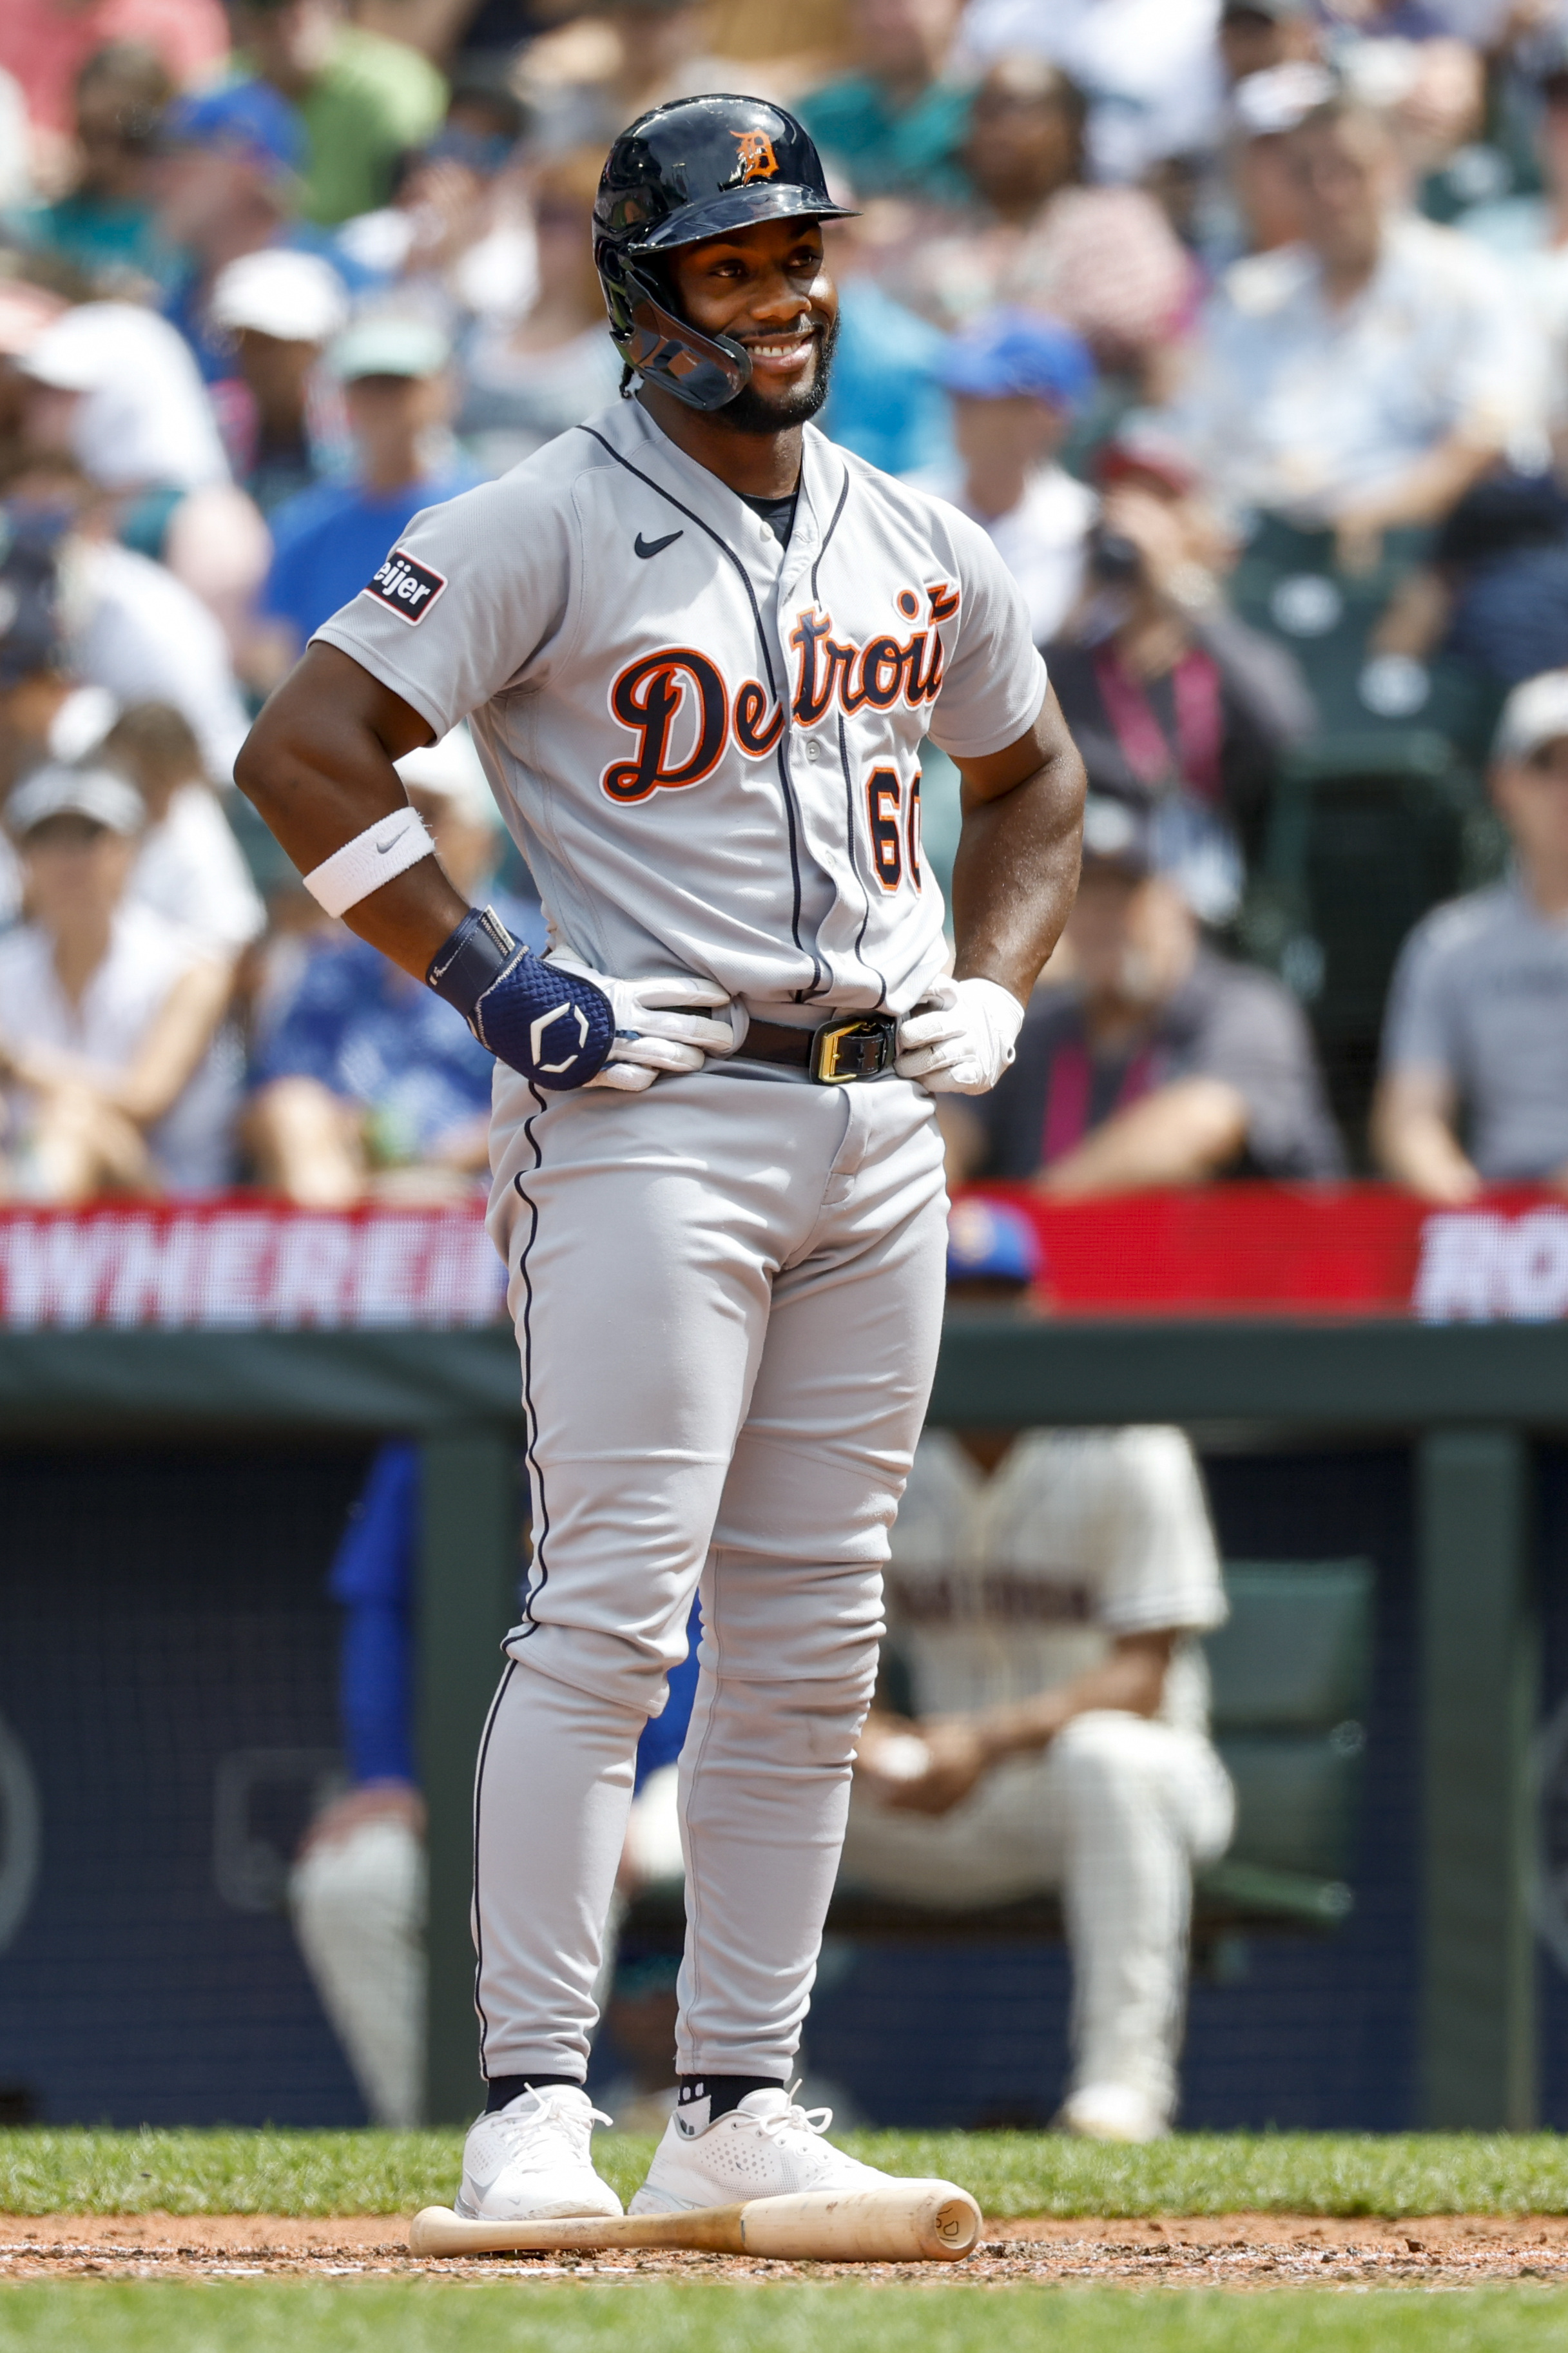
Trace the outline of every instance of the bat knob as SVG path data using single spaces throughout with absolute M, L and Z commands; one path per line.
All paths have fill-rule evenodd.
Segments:
M 944 2253 L 955 2258 L 967 2253 L 978 2239 L 981 2219 L 974 2200 L 962 2191 L 943 2200 L 930 2218 L 928 2228 Z

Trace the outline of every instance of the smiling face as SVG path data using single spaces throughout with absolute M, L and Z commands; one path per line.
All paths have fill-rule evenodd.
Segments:
M 765 436 L 779 433 L 816 415 L 826 398 L 831 353 L 837 326 L 837 296 L 825 266 L 821 227 L 812 219 L 764 222 L 674 251 L 668 264 L 678 311 L 704 335 L 727 337 L 744 347 L 752 364 L 751 381 L 733 400 L 713 414 L 713 421 L 738 432 Z

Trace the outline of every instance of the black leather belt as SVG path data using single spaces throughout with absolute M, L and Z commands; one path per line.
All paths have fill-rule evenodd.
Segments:
M 897 1048 L 897 1018 L 876 1015 L 833 1020 L 813 1030 L 752 1019 L 736 1059 L 805 1069 L 815 1082 L 832 1085 L 875 1078 L 893 1067 Z

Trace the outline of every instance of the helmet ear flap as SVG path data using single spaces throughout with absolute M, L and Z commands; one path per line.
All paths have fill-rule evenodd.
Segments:
M 626 365 L 699 411 L 712 412 L 733 399 L 751 379 L 751 361 L 743 347 L 728 337 L 708 337 L 680 317 L 658 280 L 602 237 L 597 243 L 595 258 L 610 318 L 612 336 Z

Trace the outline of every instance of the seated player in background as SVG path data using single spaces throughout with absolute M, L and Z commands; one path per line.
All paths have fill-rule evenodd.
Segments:
M 343 1611 L 339 1680 L 340 1719 L 350 1788 L 316 1815 L 303 1841 L 289 1880 L 289 1907 L 303 1958 L 374 2123 L 406 2126 L 421 2120 L 426 1973 L 425 1937 L 426 1913 L 426 1815 L 415 1757 L 415 1567 L 419 1522 L 419 1459 L 416 1446 L 400 1440 L 379 1449 L 333 1559 L 327 1591 Z M 672 1785 L 696 1687 L 699 1620 L 693 1607 L 688 1659 L 671 1672 L 669 1702 L 642 1734 L 621 1876 L 623 1891 L 601 1973 L 601 1989 L 608 1988 L 616 1971 L 616 1930 L 627 1895 L 648 1878 L 680 1875 L 680 1852 Z
M 1432 911 L 1405 944 L 1392 986 L 1384 1035 L 1383 1071 L 1371 1120 L 1373 1146 L 1384 1172 L 1432 1202 L 1463 1205 L 1490 1184 L 1537 1183 L 1568 1190 L 1568 670 L 1559 669 L 1529 681 L 1510 696 L 1499 725 L 1490 776 L 1491 794 L 1513 844 L 1514 864 L 1507 879 Z
M 147 1197 L 219 1190 L 228 1179 L 238 1071 L 220 1029 L 230 991 L 230 962 L 126 893 L 146 815 L 133 786 L 106 767 L 74 769 L 53 764 L 33 772 L 8 797 L 5 821 L 20 857 L 26 920 L 0 937 L 0 1079 L 5 1121 L 0 1189 L 14 1198 L 70 1205 L 110 1190 Z
M 436 1200 L 465 1192 L 486 1173 L 492 1060 L 452 1008 L 357 939 L 342 933 L 311 945 L 291 1002 L 265 1039 L 252 1074 L 256 1091 L 247 1113 L 247 1138 L 263 1184 L 302 1207 L 349 1206 L 368 1195 Z M 494 803 L 467 731 L 458 729 L 439 744 L 410 754 L 396 765 L 410 801 L 430 829 L 445 868 L 458 888 L 488 897 L 517 939 L 542 950 L 544 923 L 539 907 L 493 887 L 502 841 Z
M 1080 890 L 1065 933 L 1072 976 L 1065 985 L 1037 988 L 1018 1039 L 1016 1060 L 990 1095 L 942 1108 L 953 1177 L 1032 1179 L 1056 1198 L 1080 1198 L 1248 1175 L 1295 1180 L 1341 1175 L 1343 1153 L 1327 1106 L 1310 1035 L 1297 1003 L 1271 975 L 1223 958 L 1206 944 L 1178 877 L 1159 871 L 1149 807 L 1099 792 L 1088 801 Z
M 1193 1868 L 1222 1853 L 1234 1826 L 1231 1786 L 1207 1736 L 1205 1667 L 1194 1636 L 1223 1623 L 1226 1607 L 1198 1468 L 1185 1436 L 1174 1428 L 925 1431 L 893 1533 L 885 1588 L 889 1641 L 910 1676 L 912 1721 L 888 1712 L 882 1685 L 860 1739 L 840 1882 L 942 1911 L 980 1907 L 1053 1888 L 1061 1890 L 1075 1979 L 1070 2084 L 1058 2121 L 1068 2130 L 1101 2140 L 1146 2141 L 1167 2131 L 1175 2107 Z M 1017 1208 L 970 1199 L 955 1206 L 950 1223 L 948 1300 L 955 1305 L 1005 1299 L 1019 1310 L 1040 1263 L 1035 1230 Z

